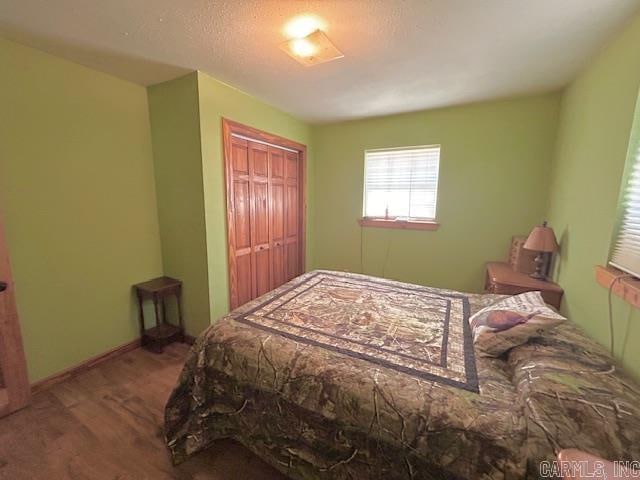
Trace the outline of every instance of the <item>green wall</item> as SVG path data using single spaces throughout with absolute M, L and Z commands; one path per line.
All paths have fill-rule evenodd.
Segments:
M 511 236 L 515 234 L 527 234 L 531 227 L 544 219 L 559 107 L 559 93 L 524 98 L 325 125 L 313 128 L 313 141 L 315 156 L 315 234 L 313 238 L 316 267 L 360 272 L 361 241 L 365 273 L 421 284 L 470 291 L 481 291 L 484 279 L 484 262 L 506 258 Z M 441 224 L 438 231 L 410 231 L 359 227 L 357 220 L 362 214 L 364 155 L 365 149 L 441 143 L 441 156 L 437 218 Z
M 137 312 L 130 285 L 162 273 L 146 95 L 146 89 L 0 38 L 0 208 L 3 212 L 16 287 L 18 305 L 31 382 L 36 381 L 133 339 L 138 335 Z
M 640 15 L 633 21 L 591 64 L 572 84 L 563 95 L 556 159 L 554 164 L 549 209 L 549 219 L 561 243 L 561 250 L 556 267 L 556 277 L 565 290 L 564 311 L 594 337 L 607 346 L 609 341 L 608 322 L 607 291 L 595 282 L 594 265 L 607 263 L 613 226 L 616 220 L 617 203 L 627 151 L 634 109 L 640 85 Z M 640 377 L 640 356 L 636 347 L 640 342 L 640 318 L 636 310 L 616 299 L 614 314 L 617 337 L 617 354 L 634 374 Z
M 198 89 L 198 75 L 194 72 L 183 77 L 148 88 L 149 110 L 154 158 L 162 257 L 165 275 L 183 280 L 183 300 L 186 333 L 196 336 L 210 323 L 209 279 L 207 265 L 207 249 L 204 207 L 204 192 L 201 147 Z

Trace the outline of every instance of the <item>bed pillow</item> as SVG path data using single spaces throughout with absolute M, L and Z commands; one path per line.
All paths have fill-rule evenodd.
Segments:
M 497 302 L 479 311 L 469 319 L 473 334 L 474 342 L 477 351 L 486 356 L 498 356 L 510 349 L 526 342 L 530 338 L 535 337 L 567 319 L 545 304 L 540 292 L 526 292 Z

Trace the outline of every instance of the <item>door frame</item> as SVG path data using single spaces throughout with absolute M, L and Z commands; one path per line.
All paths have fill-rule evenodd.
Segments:
M 31 391 L 28 379 L 26 360 L 24 350 L 15 297 L 15 286 L 12 276 L 9 255 L 2 216 L 0 211 L 0 280 L 8 283 L 5 291 L 0 293 L 0 369 L 2 369 L 4 387 L 0 387 L 0 418 L 28 405 L 31 398 Z
M 301 241 L 301 246 L 299 250 L 299 260 L 302 272 L 306 271 L 306 224 L 307 202 L 307 180 L 306 176 L 307 150 L 306 145 L 222 117 L 223 146 L 223 159 L 225 175 L 225 194 L 226 202 L 228 270 L 230 302 L 230 310 L 237 308 L 237 280 L 235 276 L 236 251 L 235 244 L 235 229 L 233 213 L 233 177 L 231 152 L 232 138 L 234 134 L 264 143 L 298 152 L 299 160 L 299 211 L 301 215 L 299 230 L 299 234 Z

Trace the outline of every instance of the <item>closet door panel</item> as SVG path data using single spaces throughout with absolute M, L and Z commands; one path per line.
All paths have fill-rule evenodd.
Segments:
M 286 158 L 287 156 L 286 165 L 286 175 L 288 179 L 297 180 L 298 176 L 299 167 L 298 162 L 298 154 L 291 152 L 286 152 Z
M 236 256 L 236 271 L 237 293 L 237 306 L 243 305 L 254 298 L 253 289 L 251 255 L 247 253 L 248 254 Z
M 270 274 L 271 270 L 271 260 L 270 258 L 271 254 L 270 250 L 262 249 L 261 246 L 255 254 L 255 265 L 256 297 L 265 294 L 271 290 L 271 278 Z
M 280 184 L 271 184 L 271 228 L 273 241 L 280 241 L 284 240 L 285 228 L 284 203 L 284 185 Z
M 268 195 L 268 184 L 254 181 L 253 184 L 253 201 L 254 211 L 253 222 L 255 239 L 253 243 L 254 247 L 263 246 L 268 248 L 269 240 L 269 226 Z
M 286 233 L 287 237 L 297 237 L 299 224 L 298 221 L 298 189 L 296 185 L 289 185 L 288 183 L 286 194 L 287 195 L 286 202 Z
M 248 156 L 248 149 L 246 141 L 234 140 L 232 147 L 232 160 L 233 172 L 235 175 L 242 174 L 248 175 L 249 171 Z
M 248 180 L 236 180 L 233 183 L 234 197 L 234 207 L 233 212 L 235 236 L 235 273 L 237 288 L 237 306 L 242 305 L 253 298 L 251 233 L 250 204 L 250 185 Z
M 300 253 L 300 221 L 299 214 L 300 194 L 298 178 L 299 167 L 298 154 L 291 152 L 286 152 L 285 157 L 285 260 L 287 281 L 302 273 L 299 257 Z
M 268 167 L 267 146 L 253 142 L 249 142 L 252 153 L 252 166 L 253 168 L 252 175 L 266 178 L 268 175 Z
M 272 289 L 275 289 L 285 283 L 288 279 L 286 265 L 285 247 L 283 243 L 279 242 L 271 249 L 272 257 Z
M 272 267 L 272 289 L 276 288 L 287 281 L 285 258 L 285 198 L 284 194 L 285 188 L 282 183 L 276 183 L 277 179 L 273 179 L 270 187 L 271 215 L 271 235 L 272 241 L 271 245 Z
M 298 257 L 299 259 L 298 241 L 293 241 L 286 244 L 286 271 L 287 281 L 293 279 L 301 273 L 299 268 L 299 264 Z
M 270 148 L 270 156 L 271 178 L 277 180 L 282 180 L 285 178 L 284 155 L 284 151 L 280 149 Z
M 239 180 L 234 182 L 234 208 L 233 213 L 235 229 L 235 245 L 236 251 L 249 248 L 251 245 L 251 237 L 250 233 L 251 229 L 250 217 L 249 192 L 250 190 L 248 181 Z
M 270 290 L 270 281 L 271 273 L 269 243 L 269 203 L 268 174 L 269 168 L 268 149 L 266 145 L 254 142 L 249 142 L 249 163 L 251 218 L 251 237 L 253 294 L 253 298 L 262 295 Z
M 254 212 L 253 221 L 254 241 L 252 247 L 254 252 L 255 262 L 255 295 L 259 296 L 269 291 L 271 282 L 270 279 L 271 273 L 270 256 L 269 233 L 268 191 L 268 183 L 259 182 L 254 180 L 253 185 L 253 196 Z

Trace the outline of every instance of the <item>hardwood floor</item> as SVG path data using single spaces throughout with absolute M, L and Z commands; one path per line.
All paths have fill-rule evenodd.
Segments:
M 67 380 L 35 395 L 31 406 L 0 420 L 0 479 L 15 480 L 109 479 L 116 480 L 151 479 L 155 480 L 172 479 L 249 479 L 256 480 L 285 478 L 240 445 L 230 441 L 222 441 L 176 468 L 171 465 L 162 437 L 161 429 L 164 405 L 180 371 L 188 347 L 182 343 L 166 347 L 164 354 L 157 355 L 138 349 L 107 361 L 76 377 Z

